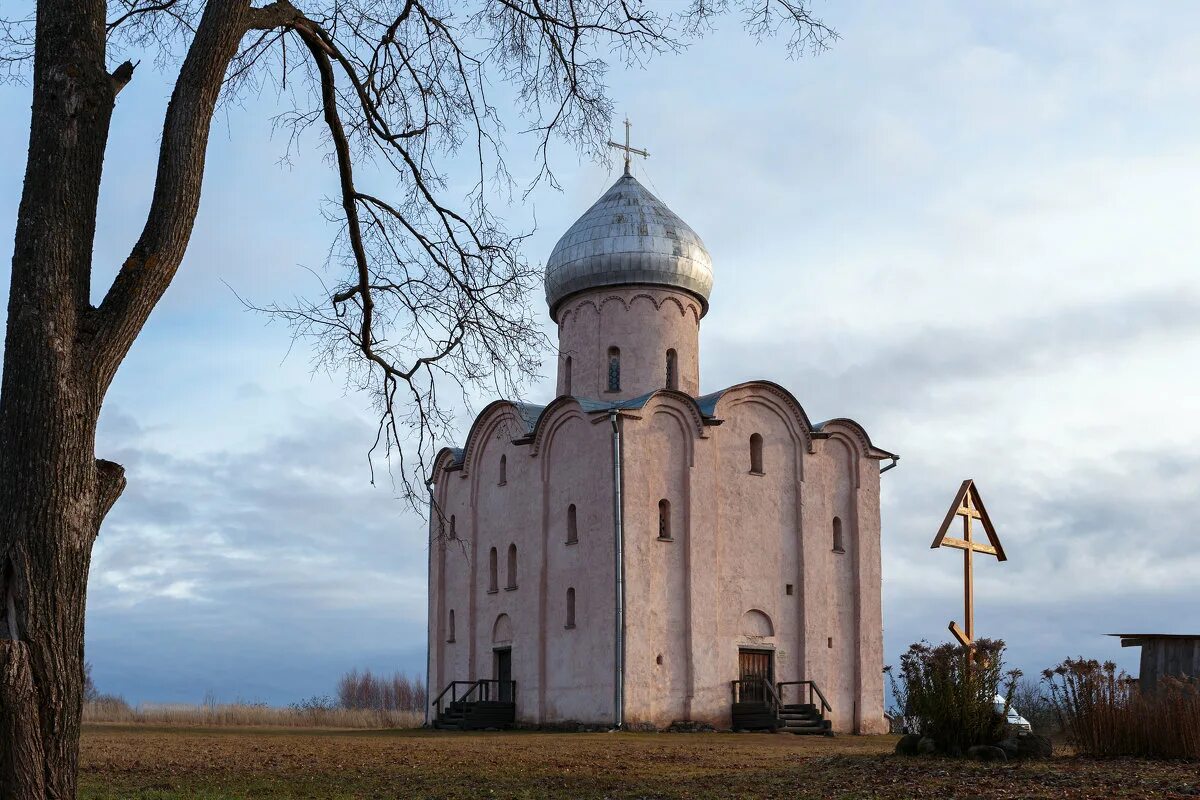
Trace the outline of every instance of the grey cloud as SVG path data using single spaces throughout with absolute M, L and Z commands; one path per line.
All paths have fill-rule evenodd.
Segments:
M 1200 597 L 1194 589 L 1200 577 L 1200 557 L 1192 552 L 1194 525 L 1179 503 L 1200 481 L 1200 456 L 1183 452 L 1146 450 L 1120 453 L 1095 468 L 1061 474 L 1049 480 L 1032 478 L 1010 461 L 991 473 L 980 486 L 1010 559 L 1005 564 L 982 558 L 976 573 L 977 625 L 984 634 L 1008 641 L 1011 661 L 1031 675 L 1067 656 L 1083 654 L 1112 658 L 1136 675 L 1136 651 L 1124 651 L 1101 635 L 1113 631 L 1154 629 L 1169 632 L 1192 632 L 1200 618 Z M 957 552 L 931 551 L 929 545 L 957 484 L 949 472 L 896 472 L 884 481 L 897 480 L 884 507 L 884 578 L 887 654 L 892 660 L 912 641 L 946 639 L 945 624 L 961 618 L 961 557 Z
M 107 414 L 99 448 L 126 465 L 130 486 L 106 522 L 97 545 L 89 588 L 88 654 L 102 689 L 126 693 L 132 700 L 196 699 L 208 689 L 229 700 L 238 696 L 280 703 L 331 690 L 339 672 L 357 666 L 421 672 L 424 650 L 425 550 L 424 527 L 387 489 L 370 487 L 364 454 L 373 434 L 364 420 L 334 417 L 302 420 L 291 435 L 274 437 L 247 450 L 171 456 L 142 443 L 120 410 Z
M 841 336 L 836 332 L 824 332 L 812 348 L 798 350 L 782 341 L 767 346 L 717 339 L 716 347 L 706 350 L 707 366 L 730 382 L 758 376 L 734 375 L 745 363 L 766 363 L 782 373 L 776 378 L 785 385 L 802 387 L 801 400 L 817 418 L 850 414 L 872 415 L 887 410 L 927 406 L 937 389 L 949 385 L 997 378 L 1029 371 L 1052 371 L 1076 359 L 1134 346 L 1156 337 L 1200 336 L 1200 298 L 1185 288 L 1177 291 L 1140 294 L 977 326 L 943 327 L 932 325 L 915 330 L 890 328 L 883 323 L 866 336 Z

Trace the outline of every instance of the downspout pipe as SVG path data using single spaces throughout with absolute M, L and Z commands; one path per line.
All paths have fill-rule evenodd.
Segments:
M 625 656 L 623 523 L 621 440 L 618 412 L 614 409 L 609 411 L 609 419 L 612 430 L 612 450 L 613 492 L 615 603 L 614 676 L 614 728 L 619 730 L 623 727 L 624 705 L 624 666 Z
M 885 466 L 880 469 L 880 474 L 886 473 L 888 471 L 898 466 L 899 456 L 891 456 L 891 463 Z
M 432 584 L 428 583 L 432 580 L 432 552 L 435 546 L 433 532 L 436 509 L 434 494 L 434 484 L 432 480 L 426 480 L 426 486 L 429 496 L 429 527 L 427 531 L 427 602 L 426 625 L 426 667 L 425 682 L 426 692 L 424 714 L 424 727 L 431 727 L 430 712 L 430 702 L 433 696 L 432 691 L 431 659 L 432 655 L 432 628 L 430 610 L 432 602 Z

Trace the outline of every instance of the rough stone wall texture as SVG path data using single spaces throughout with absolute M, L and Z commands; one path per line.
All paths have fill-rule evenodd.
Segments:
M 566 358 L 571 358 L 571 395 L 602 400 L 620 400 L 635 397 L 666 386 L 666 356 L 668 349 L 676 350 L 680 391 L 694 395 L 699 391 L 699 353 L 698 340 L 700 308 L 697 300 L 687 293 L 656 287 L 629 287 L 588 293 L 569 301 L 559 315 L 558 395 L 567 394 Z M 608 352 L 611 347 L 619 348 L 621 357 L 620 391 L 608 392 Z
M 631 723 L 651 723 L 661 726 L 689 718 L 692 655 L 690 651 L 689 552 L 692 541 L 689 495 L 694 424 L 680 401 L 666 396 L 645 408 L 639 420 L 625 421 L 623 441 L 626 462 L 624 510 L 626 591 L 626 718 Z M 670 539 L 660 538 L 659 505 L 665 498 L 670 504 Z
M 716 405 L 717 426 L 703 424 L 693 401 L 665 392 L 622 415 L 626 596 L 625 714 L 627 722 L 662 726 L 685 719 L 729 726 L 732 681 L 737 678 L 740 646 L 773 651 L 776 681 L 814 680 L 831 703 L 835 731 L 884 732 L 878 463 L 857 425 L 834 421 L 815 437 L 794 398 L 771 384 L 754 382 L 729 389 Z M 526 432 L 509 405 L 495 403 L 475 421 L 462 468 L 439 473 L 434 496 L 456 523 L 457 539 L 436 539 L 430 572 L 431 674 L 434 696 L 449 680 L 493 677 L 493 648 L 510 645 L 520 721 L 609 723 L 613 714 L 614 605 L 611 428 L 604 416 L 585 413 L 576 401 L 562 397 L 546 410 L 534 441 L 512 444 Z M 573 395 L 613 401 L 643 395 L 665 385 L 665 350 L 676 349 L 681 391 L 698 394 L 698 307 L 686 293 L 660 288 L 633 287 L 598 291 L 570 301 L 560 314 L 561 351 L 572 356 Z M 608 347 L 621 348 L 621 392 L 606 393 Z M 508 545 L 518 547 L 517 589 L 505 590 Z M 763 436 L 763 474 L 751 474 L 750 436 Z M 670 501 L 671 541 L 659 540 L 659 502 Z M 576 504 L 579 542 L 567 545 L 566 514 Z M 565 629 L 567 588 L 576 591 L 576 628 Z M 498 552 L 498 591 L 489 594 L 488 551 Z M 511 641 L 493 641 L 499 615 L 508 615 Z M 833 518 L 841 520 L 844 552 L 834 552 Z M 448 643 L 448 610 L 456 610 L 456 641 Z M 500 456 L 506 456 L 507 482 L 498 486 Z M 560 356 L 559 393 L 566 389 Z
M 503 405 L 476 423 L 473 438 L 478 437 L 462 469 L 440 473 L 435 495 L 447 514 L 456 516 L 457 539 L 436 539 L 431 564 L 431 681 L 434 696 L 451 681 L 494 677 L 494 650 L 510 646 L 519 720 L 533 723 L 565 720 L 604 723 L 612 720 L 614 611 L 612 490 L 609 425 L 592 425 L 573 403 L 561 406 L 545 424 L 539 446 L 511 444 L 516 417 Z M 566 508 L 573 502 L 577 510 L 578 544 L 566 544 Z M 576 628 L 565 629 L 567 587 L 576 591 Z M 507 553 L 510 544 L 517 547 L 516 588 L 508 588 Z M 498 556 L 497 591 L 490 592 L 489 551 L 495 546 Z M 507 614 L 511 638 L 495 641 L 496 619 Z M 448 610 L 456 610 L 456 642 L 447 643 Z M 507 482 L 497 485 L 500 455 L 506 455 Z

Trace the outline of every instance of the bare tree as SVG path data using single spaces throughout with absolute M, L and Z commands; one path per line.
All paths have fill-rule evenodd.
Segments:
M 611 108 L 604 81 L 609 62 L 638 64 L 704 33 L 719 15 L 736 14 L 759 39 L 783 31 L 792 52 L 823 48 L 834 33 L 809 13 L 804 0 L 695 0 L 686 8 L 619 0 L 284 0 L 258 5 L 241 0 L 41 0 L 33 17 L 0 20 L 0 76 L 31 82 L 32 112 L 28 161 L 16 229 L 0 402 L 0 795 L 9 798 L 75 797 L 83 675 L 82 650 L 86 586 L 92 548 L 102 521 L 125 487 L 123 467 L 95 456 L 96 423 L 109 384 L 184 257 L 200 201 L 210 123 L 219 100 L 246 88 L 279 87 L 296 105 L 281 121 L 297 134 L 314 125 L 321 129 L 340 182 L 333 215 L 340 228 L 329 257 L 338 280 L 321 301 L 278 310 L 315 343 L 322 363 L 344 370 L 377 400 L 381 421 L 376 445 L 409 460 L 400 471 L 411 496 L 427 455 L 450 421 L 438 389 L 510 388 L 532 375 L 540 342 L 526 299 L 538 276 L 520 252 L 523 239 L 489 211 L 489 203 L 513 187 L 503 159 L 504 121 L 490 93 L 499 85 L 513 96 L 526 133 L 538 140 L 539 180 L 554 181 L 547 148 L 556 137 L 593 154 L 607 137 Z M 133 79 L 136 63 L 125 56 L 179 66 L 176 83 L 165 113 L 156 180 L 144 228 L 98 307 L 90 303 L 98 193 L 115 100 Z M 476 184 L 462 197 L 451 197 L 444 165 L 461 155 L 477 166 Z M 355 169 L 365 163 L 389 177 L 385 189 L 369 188 Z

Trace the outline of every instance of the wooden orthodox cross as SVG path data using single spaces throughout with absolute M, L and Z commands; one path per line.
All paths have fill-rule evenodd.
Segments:
M 631 154 L 636 154 L 646 158 L 650 155 L 646 150 L 631 147 L 630 142 L 630 132 L 631 124 L 627 117 L 624 122 L 625 130 L 625 142 L 623 145 L 619 143 L 609 140 L 608 145 L 624 151 L 624 175 L 628 176 L 631 175 L 630 166 Z
M 951 620 L 949 630 L 962 645 L 969 647 L 974 645 L 973 569 L 973 554 L 978 552 L 994 556 L 1000 561 L 1006 561 L 1006 555 L 972 479 L 966 479 L 962 484 L 930 548 L 947 547 L 964 550 L 964 597 L 965 631 Z M 946 536 L 956 517 L 962 517 L 964 534 L 962 539 Z M 985 544 L 973 540 L 973 523 L 975 519 L 979 521 L 990 544 Z

